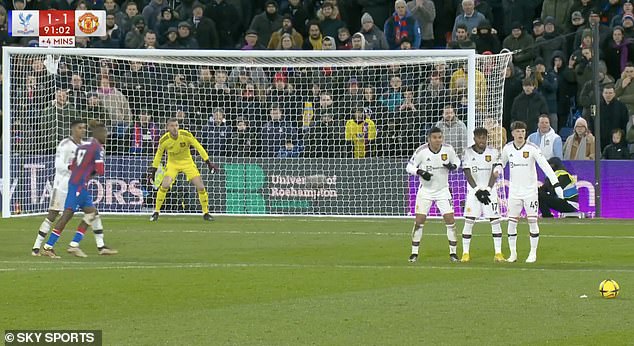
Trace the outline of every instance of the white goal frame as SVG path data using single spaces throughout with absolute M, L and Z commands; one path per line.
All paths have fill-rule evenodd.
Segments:
M 11 215 L 11 171 L 10 167 L 11 147 L 11 122 L 12 118 L 10 100 L 11 81 L 10 74 L 10 56 L 17 54 L 30 54 L 76 56 L 109 57 L 134 57 L 144 61 L 149 57 L 161 56 L 175 58 L 181 57 L 194 58 L 198 57 L 203 58 L 208 57 L 233 59 L 250 57 L 267 58 L 364 58 L 379 57 L 377 58 L 404 57 L 411 58 L 420 57 L 422 61 L 432 58 L 466 58 L 468 63 L 467 94 L 467 133 L 473 133 L 476 121 L 476 50 L 420 50 L 370 51 L 366 50 L 334 51 L 246 51 L 212 50 L 146 50 L 58 48 L 16 47 L 3 47 L 2 62 L 2 71 L 4 78 L 2 91 L 3 95 L 3 115 L 2 130 L 4 134 L 2 141 L 2 210 L 2 218 L 20 215 Z M 402 218 L 408 216 L 382 216 L 378 215 L 375 217 L 385 217 Z M 468 135 L 468 141 L 472 143 L 472 138 Z M 127 214 L 123 212 L 115 214 L 120 215 Z M 186 60 L 182 64 L 189 64 Z M 130 213 L 137 216 L 139 213 Z

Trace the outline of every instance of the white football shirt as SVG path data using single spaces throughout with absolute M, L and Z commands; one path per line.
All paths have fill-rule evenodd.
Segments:
M 417 149 L 408 163 L 406 169 L 409 174 L 416 175 L 418 169 L 424 170 L 432 174 L 430 182 L 420 178 L 419 190 L 423 195 L 430 199 L 444 198 L 449 187 L 448 182 L 449 170 L 444 165 L 450 163 L 454 163 L 458 168 L 460 165 L 460 161 L 451 145 L 443 144 L 438 152 L 433 152 L 430 148 L 428 144 L 424 144 Z
M 537 195 L 538 191 L 538 178 L 535 164 L 537 164 L 549 179 L 553 185 L 559 182 L 557 177 L 538 147 L 532 143 L 526 141 L 524 145 L 519 148 L 516 147 L 513 141 L 504 146 L 501 156 L 501 161 L 503 166 L 509 165 L 509 198 L 521 199 L 530 198 Z
M 53 188 L 66 192 L 68 188 L 68 182 L 70 178 L 71 172 L 69 169 L 70 164 L 75 156 L 76 149 L 80 143 L 76 143 L 73 139 L 69 137 L 61 141 L 57 146 L 55 158 L 55 174 Z
M 477 153 L 472 146 L 466 149 L 464 155 L 462 163 L 463 169 L 470 169 L 471 174 L 477 186 L 481 187 L 485 187 L 489 185 L 490 176 L 494 166 L 500 164 L 499 159 L 499 153 L 497 149 L 487 146 L 482 153 Z M 467 182 L 467 187 L 468 191 L 474 190 Z

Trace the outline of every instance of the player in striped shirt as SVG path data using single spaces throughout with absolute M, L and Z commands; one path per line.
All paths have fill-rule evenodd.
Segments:
M 70 166 L 75 155 L 77 147 L 81 145 L 86 132 L 86 123 L 82 120 L 74 120 L 70 126 L 71 135 L 60 142 L 57 147 L 55 158 L 55 174 L 52 191 L 50 199 L 48 215 L 41 224 L 34 244 L 32 248 L 32 256 L 40 256 L 40 249 L 53 224 L 62 210 L 66 199 L 68 188 L 68 183 L 71 175 Z M 99 215 L 96 215 L 92 227 L 97 245 L 99 255 L 112 255 L 118 252 L 105 246 L 103 232 L 103 226 Z
M 79 208 L 84 212 L 84 217 L 77 229 L 76 233 L 67 251 L 72 254 L 78 257 L 87 257 L 85 253 L 79 248 L 79 243 L 82 239 L 87 228 L 93 224 L 97 216 L 97 210 L 94 206 L 92 196 L 87 187 L 87 183 L 93 175 L 104 175 L 105 171 L 104 160 L 104 152 L 103 145 L 106 141 L 107 131 L 104 125 L 99 123 L 92 124 L 94 138 L 90 138 L 87 142 L 81 144 L 77 149 L 73 160 L 71 164 L 71 172 L 68 184 L 68 191 L 65 202 L 64 211 L 62 215 L 41 252 L 43 256 L 47 256 L 53 258 L 60 258 L 53 249 L 67 223 L 71 220 L 76 210 Z

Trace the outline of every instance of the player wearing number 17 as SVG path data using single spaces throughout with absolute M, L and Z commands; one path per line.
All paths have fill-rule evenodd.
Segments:
M 450 260 L 457 263 L 459 260 L 456 254 L 457 241 L 455 231 L 455 224 L 452 197 L 449 189 L 448 180 L 449 172 L 457 169 L 460 165 L 460 161 L 451 145 L 443 144 L 443 132 L 437 127 L 433 127 L 429 133 L 429 142 L 419 147 L 407 164 L 406 171 L 411 175 L 418 175 L 420 180 L 419 187 L 416 197 L 415 214 L 415 225 L 412 232 L 412 251 L 408 261 L 416 263 L 419 253 L 419 248 L 423 233 L 423 228 L 428 212 L 434 202 L 445 220 L 449 244 Z
M 505 145 L 502 151 L 501 160 L 503 166 L 510 165 L 508 208 L 508 215 L 509 219 L 507 231 L 510 255 L 506 262 L 517 262 L 516 242 L 517 238 L 517 228 L 518 220 L 523 209 L 525 210 L 529 227 L 530 237 L 530 253 L 526 260 L 527 264 L 536 262 L 539 237 L 539 228 L 537 222 L 539 208 L 538 201 L 538 178 L 535 165 L 537 163 L 552 184 L 558 197 L 563 199 L 563 191 L 554 172 L 538 147 L 531 143 L 526 141 L 526 124 L 520 121 L 516 121 L 511 124 L 511 133 L 513 137 L 513 141 Z
M 218 171 L 218 167 L 210 162 L 208 154 L 196 138 L 188 131 L 179 129 L 178 119 L 172 118 L 167 121 L 167 132 L 160 139 L 158 148 L 151 166 L 148 171 L 148 183 L 151 187 L 154 183 L 154 178 L 165 151 L 167 151 L 167 160 L 165 173 L 157 194 L 156 201 L 155 210 L 150 219 L 152 221 L 157 221 L 161 207 L 165 200 L 167 192 L 179 173 L 183 172 L 188 180 L 196 187 L 203 214 L 203 219 L 207 221 L 213 221 L 213 217 L 209 214 L 208 205 L 208 194 L 199 172 L 193 159 L 189 148 L 193 145 L 207 165 L 212 174 Z

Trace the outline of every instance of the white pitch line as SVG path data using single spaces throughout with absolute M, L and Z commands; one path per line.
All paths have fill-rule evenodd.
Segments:
M 313 232 L 299 231 L 239 231 L 217 230 L 211 230 L 207 231 L 203 230 L 161 230 L 139 229 L 116 229 L 118 230 L 110 230 L 115 233 L 120 232 L 132 232 L 136 233 L 140 232 L 161 233 L 183 233 L 206 234 L 212 235 L 217 234 L 229 234 L 262 235 L 329 235 L 374 236 L 380 236 L 397 237 L 410 236 L 409 232 L 405 233 L 383 232 L 345 232 L 317 231 Z M 540 237 L 549 238 L 600 239 L 634 239 L 634 236 L 599 235 L 556 235 L 540 234 Z M 423 236 L 446 236 L 446 233 L 431 233 L 425 232 Z M 473 236 L 482 237 L 490 237 L 490 234 L 473 234 Z
M 270 268 L 293 269 L 349 269 L 372 270 L 391 270 L 395 269 L 416 270 L 466 270 L 489 271 L 530 271 L 545 272 L 549 271 L 572 272 L 609 272 L 634 273 L 634 269 L 616 269 L 572 268 L 568 269 L 562 268 L 546 268 L 514 267 L 516 264 L 502 264 L 496 267 L 475 267 L 462 265 L 448 266 L 428 266 L 424 264 L 410 265 L 340 265 L 336 264 L 330 265 L 319 265 L 275 263 L 184 263 L 180 264 L 137 262 L 137 264 L 120 265 L 118 262 L 109 262 L 114 265 L 106 265 L 100 262 L 83 262 L 83 264 L 95 264 L 95 266 L 90 266 L 80 267 L 74 266 L 44 267 L 26 267 L 0 268 L 0 272 L 31 271 L 55 271 L 78 270 L 122 270 L 145 269 L 200 269 L 229 268 Z M 58 261 L 54 261 L 63 265 L 69 264 Z

